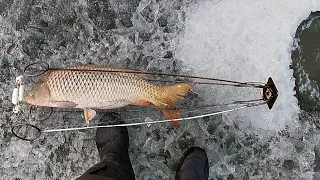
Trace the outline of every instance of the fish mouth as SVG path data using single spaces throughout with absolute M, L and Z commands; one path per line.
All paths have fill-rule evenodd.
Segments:
M 31 104 L 30 101 L 31 103 L 30 96 L 26 95 L 24 98 L 24 100 L 27 104 Z

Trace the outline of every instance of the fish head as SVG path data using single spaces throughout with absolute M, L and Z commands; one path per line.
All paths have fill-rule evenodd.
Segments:
M 37 83 L 32 89 L 27 92 L 24 98 L 26 102 L 27 103 L 32 105 L 41 106 L 50 106 L 50 91 L 47 84 L 43 82 L 39 82 L 41 83 Z

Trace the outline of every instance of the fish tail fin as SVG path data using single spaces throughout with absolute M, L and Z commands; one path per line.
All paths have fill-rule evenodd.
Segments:
M 160 108 L 167 119 L 169 119 L 173 120 L 172 122 L 175 126 L 179 126 L 179 121 L 174 121 L 174 119 L 176 119 L 180 118 L 180 111 L 176 106 L 176 102 L 184 97 L 188 92 L 194 85 L 194 83 L 181 83 L 167 86 L 163 86 L 163 93 L 160 98 L 158 103 L 153 103 Z
M 192 87 L 193 89 L 194 83 L 190 82 L 192 83 L 181 83 L 173 85 L 165 86 L 162 87 L 164 91 L 162 92 L 164 92 L 162 96 L 162 102 L 168 106 L 175 106 L 176 102 L 184 97 L 188 92 Z

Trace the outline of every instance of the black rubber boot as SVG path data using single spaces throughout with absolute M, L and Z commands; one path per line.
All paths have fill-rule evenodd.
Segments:
M 105 159 L 109 158 L 110 154 L 117 155 L 121 152 L 125 152 L 125 154 L 128 154 L 129 140 L 128 132 L 126 127 L 113 127 L 111 128 L 98 128 L 96 132 L 96 144 L 99 154 L 101 161 Z M 107 112 L 100 120 L 100 125 L 120 124 L 124 122 L 120 119 L 120 118 L 119 114 L 111 112 Z
M 201 148 L 197 147 L 190 147 L 184 154 L 181 159 L 176 171 L 176 175 L 175 179 L 178 180 L 207 180 L 209 176 L 209 167 L 207 155 L 205 151 Z
M 135 179 L 135 177 L 129 157 L 128 150 L 129 145 L 129 141 L 128 132 L 126 127 L 114 127 L 110 128 L 98 128 L 96 132 L 96 143 L 101 161 L 101 162 L 95 165 L 88 170 L 85 174 L 97 175 L 113 179 L 130 180 Z M 119 115 L 115 113 L 108 112 L 102 117 L 100 121 L 100 125 L 118 124 L 122 122 L 121 121 Z

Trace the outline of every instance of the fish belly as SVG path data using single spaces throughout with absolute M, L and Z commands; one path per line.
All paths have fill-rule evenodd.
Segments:
M 80 103 L 75 107 L 77 108 L 86 109 L 84 108 L 101 109 L 111 109 L 120 108 L 126 106 L 130 104 L 130 101 L 124 99 L 124 100 L 107 101 L 107 100 L 102 102 L 92 101 L 93 102 L 88 101 L 84 103 Z

